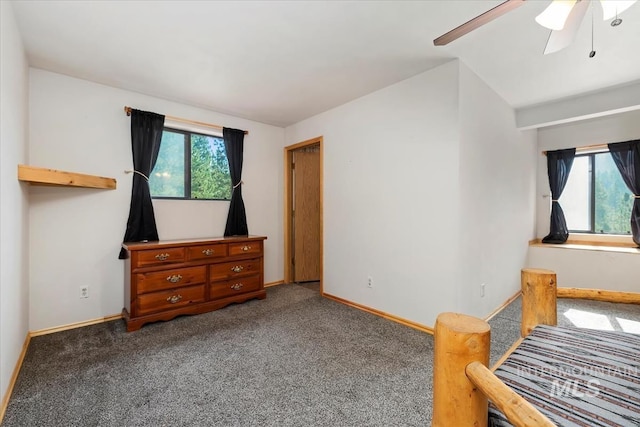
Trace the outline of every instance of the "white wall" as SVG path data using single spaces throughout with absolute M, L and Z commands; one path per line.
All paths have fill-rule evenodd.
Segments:
M 558 287 L 574 287 L 592 289 L 601 289 L 625 292 L 640 292 L 640 282 L 637 277 L 640 270 L 640 254 L 634 254 L 574 249 L 539 247 L 529 247 L 529 266 L 533 268 L 540 268 L 552 270 L 557 274 Z
M 29 297 L 28 289 L 28 202 L 26 184 L 21 184 L 17 179 L 17 164 L 26 163 L 28 122 L 28 69 L 25 55 L 14 17 L 11 3 L 2 1 L 0 5 L 0 91 L 2 95 L 0 99 L 0 304 L 0 398 L 4 397 L 28 331 Z
M 558 285 L 565 287 L 576 287 L 634 292 L 640 292 L 640 283 L 637 278 L 637 273 L 640 269 L 640 255 L 608 252 L 599 252 L 580 250 L 533 247 L 529 249 L 528 266 L 553 270 L 558 274 Z M 536 215 L 537 219 L 537 237 L 541 238 L 549 233 L 550 199 L 542 196 L 550 194 L 545 157 L 542 151 L 630 140 L 640 138 L 640 110 L 626 113 L 545 128 L 538 130 Z
M 289 127 L 286 131 L 286 144 L 290 145 L 320 135 L 324 136 L 324 208 L 325 292 L 370 307 L 423 324 L 432 325 L 439 312 L 464 309 L 485 316 L 517 290 L 519 270 L 524 266 L 527 242 L 533 235 L 533 139 L 516 131 L 512 110 L 456 60 Z M 483 276 L 494 289 L 484 303 L 477 307 L 464 282 L 477 273 Z M 496 199 L 518 191 L 513 201 L 506 201 L 510 213 L 499 212 Z M 501 167 L 488 158 L 504 150 L 513 164 Z M 461 225 L 470 218 L 465 210 L 471 203 L 483 213 L 466 227 Z M 494 272 L 494 262 L 503 256 L 509 258 L 499 266 L 512 273 Z M 475 226 L 483 228 L 485 219 L 496 226 L 486 233 L 475 230 Z M 374 289 L 366 289 L 367 276 L 374 278 Z M 461 104 L 464 109 L 464 126 L 459 121 Z M 498 227 L 504 223 L 515 230 L 504 231 Z M 477 248 L 487 255 L 486 259 L 478 258 Z M 483 194 L 477 194 L 474 183 L 479 185 Z M 466 101 L 468 97 L 480 96 L 474 102 Z M 513 235 L 493 236 L 494 231 Z M 481 114 L 479 119 L 472 118 L 472 114 Z M 468 135 L 461 139 L 461 130 Z M 484 144 L 491 145 L 485 153 Z M 491 234 L 494 240 L 484 238 Z
M 635 81 L 630 83 L 587 93 L 554 101 L 518 109 L 516 113 L 516 121 L 519 128 L 524 129 L 531 129 L 544 127 L 614 115 L 635 110 L 640 110 L 640 81 Z
M 123 305 L 124 262 L 117 259 L 128 216 L 132 177 L 122 171 L 132 168 L 130 133 L 130 119 L 122 111 L 125 105 L 144 110 L 247 130 L 243 175 L 243 191 L 250 234 L 268 236 L 265 246 L 265 278 L 267 282 L 281 280 L 283 276 L 282 221 L 283 192 L 282 151 L 284 132 L 281 128 L 250 121 L 32 68 L 30 72 L 30 164 L 37 166 L 114 177 L 118 180 L 116 191 L 72 188 L 34 187 L 30 190 L 30 330 L 37 330 L 121 313 Z M 229 202 L 213 201 L 177 201 L 155 200 L 154 206 L 160 239 L 219 236 L 223 234 Z M 79 299 L 79 288 L 84 285 L 90 286 L 88 299 Z
M 461 273 L 458 296 L 460 311 L 477 316 L 485 316 L 514 294 L 520 289 L 520 270 L 526 266 L 528 242 L 534 235 L 535 213 L 534 203 L 535 188 L 536 131 L 517 131 L 514 110 L 464 64 L 460 63 L 460 132 L 461 136 L 460 161 L 460 199 L 461 215 L 459 268 Z M 485 283 L 485 296 L 481 297 L 480 286 Z

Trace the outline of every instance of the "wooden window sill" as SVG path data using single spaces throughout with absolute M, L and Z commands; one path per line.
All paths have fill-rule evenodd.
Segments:
M 640 254 L 640 249 L 634 243 L 597 241 L 569 240 L 563 244 L 550 244 L 542 243 L 540 239 L 536 239 L 529 242 L 529 246 L 563 249 L 582 250 L 610 252 Z

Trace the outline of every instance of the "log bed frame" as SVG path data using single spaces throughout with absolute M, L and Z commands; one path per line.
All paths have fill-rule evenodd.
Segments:
M 441 313 L 436 320 L 434 336 L 435 341 L 433 385 L 433 408 L 432 427 L 462 427 L 466 426 L 483 427 L 488 426 L 488 399 L 492 402 L 507 418 L 515 427 L 552 427 L 556 425 L 537 409 L 505 384 L 488 368 L 490 351 L 490 326 L 486 321 L 470 316 L 454 313 Z M 521 336 L 525 337 L 538 325 L 557 326 L 557 288 L 556 275 L 553 271 L 537 269 L 522 269 L 521 274 L 522 300 L 522 313 Z M 496 365 L 494 369 L 506 359 L 522 340 L 522 337 Z

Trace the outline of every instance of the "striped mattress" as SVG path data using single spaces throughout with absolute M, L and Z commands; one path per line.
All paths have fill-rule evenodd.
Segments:
M 640 426 L 640 335 L 618 332 L 546 326 L 537 326 L 495 372 L 499 378 L 559 426 L 569 427 Z M 489 427 L 512 426 L 498 409 L 490 403 L 489 412 Z

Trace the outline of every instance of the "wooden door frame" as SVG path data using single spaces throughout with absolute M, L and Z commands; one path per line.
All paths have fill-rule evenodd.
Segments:
M 285 186 L 284 193 L 284 283 L 290 283 L 293 276 L 293 267 L 291 262 L 292 250 L 292 246 L 291 242 L 292 238 L 291 221 L 293 184 L 292 179 L 292 166 L 293 151 L 305 147 L 315 145 L 319 145 L 319 183 L 320 193 L 319 198 L 320 224 L 320 293 L 323 294 L 323 278 L 324 262 L 323 247 L 324 243 L 323 226 L 323 137 L 320 136 L 291 145 L 284 148 L 284 182 Z

